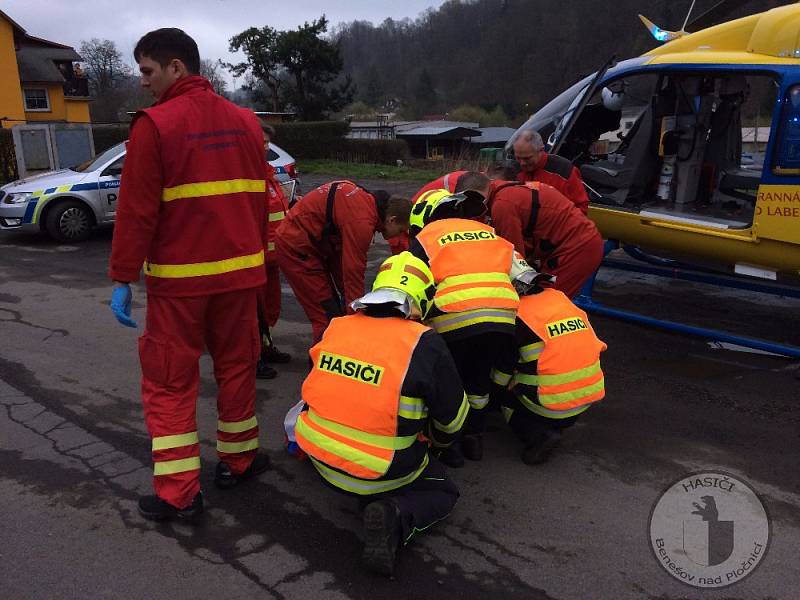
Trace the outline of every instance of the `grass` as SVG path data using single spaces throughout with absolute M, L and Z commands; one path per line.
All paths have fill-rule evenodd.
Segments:
M 338 161 L 322 159 L 318 160 L 304 160 L 298 161 L 299 175 L 317 173 L 355 179 L 379 179 L 425 183 L 440 176 L 446 172 L 441 169 L 420 169 L 398 166 L 379 164 L 370 164 Z

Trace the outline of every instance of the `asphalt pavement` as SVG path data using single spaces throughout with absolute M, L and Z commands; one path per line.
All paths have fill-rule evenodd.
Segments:
M 414 540 L 402 557 L 394 580 L 362 572 L 359 565 L 360 519 L 355 502 L 324 487 L 309 464 L 290 457 L 283 450 L 282 416 L 298 400 L 311 332 L 287 285 L 283 287 L 283 313 L 274 333 L 277 345 L 295 356 L 274 381 L 258 381 L 257 407 L 262 439 L 274 469 L 238 488 L 225 492 L 214 489 L 215 385 L 209 357 L 202 357 L 198 418 L 208 519 L 202 527 L 146 522 L 136 512 L 137 497 L 151 490 L 150 444 L 142 419 L 136 339 L 141 334 L 146 300 L 142 285 L 135 286 L 134 315 L 141 325 L 137 331 L 119 326 L 109 312 L 110 286 L 105 274 L 113 229 L 105 228 L 81 245 L 61 245 L 37 235 L 0 232 L 0 507 L 0 595 L 7 600 L 43 598 L 388 598 L 434 597 L 555 599 L 614 598 L 800 598 L 800 543 L 800 361 L 744 351 L 713 348 L 705 341 L 596 316 L 590 320 L 609 348 L 602 358 L 608 397 L 585 414 L 549 462 L 533 469 L 519 461 L 520 447 L 497 416 L 491 420 L 484 460 L 451 473 L 463 494 L 450 518 Z M 766 556 L 751 576 L 723 590 L 699 590 L 670 577 L 651 551 L 647 522 L 654 504 L 667 485 L 689 472 L 716 469 L 748 482 L 760 496 L 771 518 L 771 540 Z M 712 289 L 701 285 L 602 269 L 597 285 L 597 298 L 610 305 L 800 345 L 800 300 Z M 388 251 L 379 239 L 370 252 L 371 274 Z M 366 183 L 398 193 L 407 187 Z M 323 180 L 308 177 L 307 186 Z

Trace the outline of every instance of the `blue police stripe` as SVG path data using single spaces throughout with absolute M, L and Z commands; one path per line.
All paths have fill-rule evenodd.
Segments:
M 23 223 L 32 223 L 32 219 L 37 205 L 40 200 L 38 198 L 28 202 L 25 214 L 23 218 Z
M 93 184 L 97 187 L 99 186 L 100 189 L 105 189 L 116 188 L 120 187 L 120 180 L 112 180 L 110 181 L 105 181 L 98 184 Z
M 99 184 L 96 182 L 91 182 L 89 183 L 84 183 L 76 184 L 71 187 L 71 191 L 83 191 L 99 189 Z
M 51 194 L 55 192 L 57 188 L 55 187 L 54 187 L 46 189 L 43 193 L 43 195 L 47 195 Z

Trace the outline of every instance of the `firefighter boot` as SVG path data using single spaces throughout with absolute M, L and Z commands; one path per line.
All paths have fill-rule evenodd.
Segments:
M 560 431 L 555 429 L 546 431 L 541 433 L 534 442 L 526 446 L 522 453 L 522 461 L 526 464 L 531 465 L 535 465 L 543 463 L 547 460 L 554 449 L 560 442 L 562 435 Z
M 437 456 L 438 460 L 447 466 L 453 468 L 460 468 L 464 466 L 464 456 L 461 451 L 460 442 L 456 441 L 449 447 L 438 452 Z
M 274 379 L 278 374 L 276 370 L 267 364 L 267 363 L 263 358 L 263 352 L 261 357 L 258 359 L 256 367 L 256 379 Z
M 180 509 L 176 507 L 155 495 L 144 496 L 139 499 L 138 506 L 139 513 L 146 519 L 159 522 L 169 521 L 174 519 L 191 524 L 199 524 L 203 516 L 203 501 L 202 494 L 200 491 L 194 498 L 190 505 L 184 508 Z
M 478 434 L 465 434 L 461 441 L 461 448 L 464 458 L 474 461 L 478 461 L 482 460 L 483 454 L 483 450 L 482 435 Z
M 291 355 L 278 349 L 274 344 L 269 344 L 263 348 L 261 355 L 261 359 L 268 363 L 277 364 L 283 364 L 291 362 Z
M 388 576 L 393 574 L 401 538 L 398 506 L 391 500 L 385 499 L 368 504 L 363 513 L 364 533 L 364 547 L 361 561 L 368 570 Z
M 259 452 L 255 456 L 249 467 L 243 472 L 239 474 L 235 474 L 225 462 L 220 461 L 216 467 L 214 482 L 217 487 L 223 489 L 228 489 L 234 487 L 239 483 L 255 476 L 269 469 L 271 465 L 269 457 L 265 454 Z

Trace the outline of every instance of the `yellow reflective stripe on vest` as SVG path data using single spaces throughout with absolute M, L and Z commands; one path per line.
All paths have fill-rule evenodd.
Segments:
M 596 374 L 601 370 L 599 360 L 590 366 L 563 374 L 555 375 L 531 375 L 519 374 L 516 379 L 517 382 L 528 385 L 547 386 L 553 386 L 576 382 Z
M 266 184 L 265 180 L 259 179 L 235 179 L 227 180 L 184 184 L 168 188 L 162 189 L 162 201 L 167 202 L 178 199 L 214 196 L 244 192 L 249 192 L 262 193 L 266 191 Z
M 189 458 L 157 462 L 154 463 L 154 476 L 169 475 L 189 471 L 201 469 L 200 457 L 191 457 Z
M 422 398 L 405 396 L 401 396 L 398 408 L 398 416 L 409 419 L 413 419 L 417 420 L 426 418 L 428 414 L 428 409 Z
M 519 358 L 521 363 L 526 363 L 536 361 L 544 349 L 544 342 L 538 342 L 536 343 L 530 344 L 519 348 Z
M 231 433 L 240 433 L 254 428 L 258 426 L 256 415 L 250 418 L 242 421 L 232 422 L 225 422 L 218 419 L 217 428 L 220 432 Z
M 152 451 L 157 451 L 192 445 L 199 443 L 198 437 L 198 433 L 195 431 L 189 433 L 174 435 L 154 437 L 152 440 Z
M 499 287 L 478 287 L 468 288 L 456 291 L 444 293 L 436 296 L 435 301 L 436 305 L 440 307 L 455 303 L 469 300 L 486 299 L 507 299 L 517 301 L 518 297 L 517 293 L 512 289 L 497 286 Z
M 417 439 L 416 435 L 406 436 L 386 436 L 367 433 L 323 418 L 309 409 L 306 414 L 308 418 L 318 425 L 342 436 L 348 438 L 379 448 L 391 450 L 400 450 L 405 449 L 413 445 Z M 298 419 L 298 423 L 302 420 Z
M 495 368 L 491 370 L 490 377 L 492 382 L 498 385 L 503 386 L 507 386 L 511 380 L 513 374 L 503 372 Z
M 518 395 L 517 397 L 526 408 L 532 412 L 543 417 L 555 419 L 567 418 L 581 413 L 588 409 L 592 405 L 590 404 L 581 406 L 571 409 L 560 411 L 547 409 L 537 403 L 533 402 L 524 395 Z
M 435 419 L 433 421 L 434 427 L 439 431 L 450 434 L 458 432 L 462 427 L 466 419 L 470 406 L 465 393 L 464 395 L 456 417 L 449 423 L 443 424 Z
M 510 285 L 510 280 L 508 274 L 493 272 L 488 272 L 484 273 L 472 273 L 452 276 L 444 279 L 437 286 L 440 290 L 452 286 L 467 284 L 492 283 L 505 283 Z
M 216 449 L 219 452 L 230 454 L 241 453 L 253 450 L 258 450 L 259 444 L 257 437 L 249 440 L 238 442 L 231 442 L 217 441 Z
M 163 265 L 146 262 L 144 268 L 145 274 L 153 277 L 164 278 L 184 278 L 217 275 L 260 266 L 264 264 L 264 250 L 257 252 L 259 253 L 215 261 L 198 263 Z
M 604 390 L 604 379 L 600 379 L 596 383 L 573 390 L 553 394 L 541 393 L 541 387 L 539 394 L 539 400 L 543 405 L 552 404 L 558 404 L 587 397 L 596 393 Z
M 302 438 L 322 449 L 348 462 L 358 465 L 376 473 L 382 474 L 386 472 L 391 464 L 389 460 L 370 454 L 326 435 L 308 426 L 302 418 L 298 418 L 296 425 L 296 433 Z
M 382 480 L 368 480 L 355 478 L 339 471 L 332 469 L 323 463 L 311 457 L 312 463 L 323 478 L 332 485 L 349 492 L 361 495 L 370 495 L 394 490 L 407 485 L 417 479 L 427 466 L 429 461 L 428 454 L 424 453 L 420 467 L 411 473 L 401 478 Z
M 285 217 L 285 211 L 281 210 L 282 211 L 271 213 L 269 213 L 269 219 L 268 217 L 269 222 L 275 222 L 283 220 Z
M 482 322 L 505 323 L 513 326 L 515 323 L 515 314 L 513 310 L 501 309 L 473 309 L 475 310 L 462 311 L 455 313 L 444 314 L 425 321 L 425 324 L 431 327 L 440 334 L 477 324 Z

